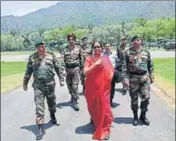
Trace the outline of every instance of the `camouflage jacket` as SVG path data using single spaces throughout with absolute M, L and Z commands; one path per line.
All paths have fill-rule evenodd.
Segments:
M 44 79 L 46 80 L 50 78 L 54 78 L 55 72 L 54 74 L 54 69 L 57 74 L 59 78 L 60 82 L 63 81 L 64 81 L 63 73 L 63 69 L 62 69 L 59 61 L 54 54 L 50 52 L 46 52 L 46 55 L 42 58 L 39 56 L 37 52 L 36 52 L 31 55 L 30 56 L 27 65 L 26 71 L 24 77 L 24 84 L 27 84 L 32 74 L 33 74 L 34 79 Z
M 131 47 L 127 53 L 126 61 L 126 66 L 125 64 L 125 61 L 123 64 L 127 67 L 127 71 L 128 75 L 132 75 L 134 74 L 136 75 L 149 74 L 150 77 L 152 78 L 154 74 L 154 70 L 153 61 L 152 62 L 151 57 L 149 51 L 142 48 L 142 49 L 137 52 L 134 48 Z
M 81 52 L 81 54 L 83 62 L 84 64 L 85 60 L 85 59 L 87 56 L 92 54 L 92 52 L 91 48 L 88 48 L 88 47 L 84 49 L 82 47 Z
M 79 46 L 76 46 L 72 49 L 74 50 L 70 50 L 68 46 L 67 46 L 65 50 L 64 51 L 64 61 L 66 69 L 74 68 L 77 67 L 81 67 L 83 66 L 83 62 L 81 52 L 81 50 Z
M 126 64 L 127 53 L 129 49 L 126 49 L 124 50 L 120 47 L 121 48 L 117 48 L 117 52 L 118 62 L 116 68 L 117 70 L 121 71 L 123 71 L 121 70 L 126 71 L 126 66 L 125 68 Z

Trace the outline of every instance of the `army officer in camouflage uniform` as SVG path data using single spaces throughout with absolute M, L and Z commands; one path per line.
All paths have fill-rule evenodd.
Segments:
M 81 50 L 81 54 L 83 62 L 83 65 L 86 57 L 87 57 L 87 56 L 92 54 L 92 50 L 89 46 L 88 48 L 88 43 L 87 42 L 88 38 L 87 37 L 83 37 L 82 40 Z M 83 87 L 83 95 L 85 92 L 85 83 L 84 85 L 85 81 L 85 76 L 83 70 L 83 68 L 81 68 L 80 71 L 80 75 L 81 83 Z
M 67 35 L 67 39 L 69 44 L 68 45 L 64 51 L 64 57 L 65 69 L 67 74 L 66 75 L 66 81 L 69 92 L 71 95 L 71 101 L 73 104 L 73 108 L 77 111 L 79 111 L 78 103 L 79 95 L 78 90 L 79 78 L 79 74 L 80 68 L 81 68 L 83 64 L 82 63 L 81 51 L 80 46 L 75 45 L 76 37 L 77 36 L 73 33 L 71 33 Z
M 122 64 L 127 62 L 125 61 L 126 59 L 127 51 L 128 53 L 127 42 L 126 44 L 127 39 L 126 37 L 122 37 L 120 40 L 121 40 L 121 43 L 119 48 L 117 48 L 117 55 L 119 59 L 118 64 L 116 69 L 120 72 L 122 72 L 123 69 L 123 72 L 126 72 L 126 67 L 122 67 L 127 64 Z M 122 80 L 123 90 L 123 94 L 124 96 L 127 92 L 128 88 L 125 84 L 125 80 L 128 79 L 127 76 L 127 74 L 123 73 L 124 76 L 123 77 L 124 79 Z
M 35 46 L 37 51 L 31 55 L 30 56 L 27 65 L 26 71 L 24 77 L 23 84 L 23 88 L 26 92 L 27 90 L 28 82 L 31 77 L 32 73 L 33 74 L 34 80 L 32 85 L 34 89 L 34 96 L 36 107 L 36 122 L 39 128 L 39 133 L 36 138 L 38 140 L 42 139 L 45 132 L 43 128 L 44 119 L 45 103 L 45 97 L 46 97 L 52 123 L 55 124 L 57 123 L 56 116 L 55 118 L 56 106 L 55 88 L 54 69 L 59 77 L 60 82 L 60 86 L 64 86 L 64 80 L 63 78 L 61 66 L 59 62 L 54 54 L 46 51 L 44 42 L 42 39 L 38 39 L 36 42 Z
M 134 114 L 134 119 L 133 124 L 135 127 L 138 123 L 138 96 L 140 96 L 141 100 L 140 109 L 141 107 L 141 114 L 139 119 L 141 120 L 143 124 L 147 125 L 151 124 L 150 123 L 146 116 L 146 112 L 148 111 L 148 107 L 150 98 L 150 83 L 153 83 L 154 79 L 154 71 L 153 62 L 152 62 L 150 53 L 142 47 L 142 41 L 141 37 L 137 35 L 138 36 L 134 36 L 131 41 L 132 43 L 132 47 L 129 49 L 126 62 L 127 64 L 127 70 L 129 78 L 129 91 L 131 99 L 131 108 Z

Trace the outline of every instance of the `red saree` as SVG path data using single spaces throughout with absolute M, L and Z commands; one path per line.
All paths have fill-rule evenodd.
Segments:
M 112 65 L 108 57 L 104 56 L 102 57 L 104 64 L 103 62 L 103 66 L 96 66 L 92 71 L 87 74 L 85 84 L 85 95 L 87 103 L 89 113 L 94 123 L 95 129 L 95 131 L 93 135 L 93 139 L 97 139 L 99 140 L 103 139 L 108 135 L 110 134 L 110 129 L 113 118 L 113 117 L 110 105 L 110 99 L 111 81 L 113 76 L 113 72 L 114 70 Z M 85 67 L 90 67 L 94 62 L 93 60 L 89 55 L 86 59 L 85 63 Z

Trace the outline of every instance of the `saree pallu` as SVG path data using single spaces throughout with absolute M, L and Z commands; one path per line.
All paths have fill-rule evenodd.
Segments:
M 113 118 L 113 117 L 110 105 L 110 99 L 111 81 L 113 76 L 114 70 L 112 65 L 108 57 L 104 56 L 102 58 L 104 63 L 100 66 L 96 66 L 89 74 L 87 74 L 85 82 L 85 96 L 87 103 L 88 110 L 91 117 L 93 121 L 95 129 L 95 131 L 93 135 L 93 139 L 97 139 L 99 140 L 103 139 L 108 135 L 110 134 L 110 129 Z M 86 59 L 85 63 L 85 67 L 90 67 L 94 62 L 93 60 L 89 55 Z

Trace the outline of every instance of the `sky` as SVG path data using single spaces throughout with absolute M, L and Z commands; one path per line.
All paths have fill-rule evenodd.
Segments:
M 42 8 L 46 8 L 51 6 L 55 4 L 60 1 L 1 1 L 1 16 L 11 15 L 18 16 L 22 16 L 31 12 L 33 12 Z

